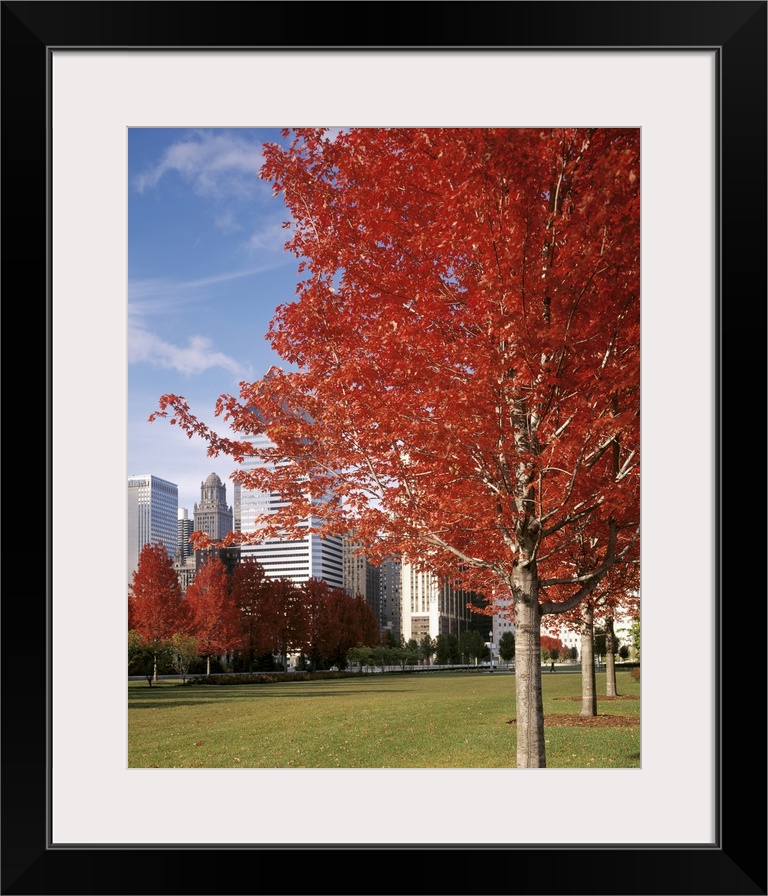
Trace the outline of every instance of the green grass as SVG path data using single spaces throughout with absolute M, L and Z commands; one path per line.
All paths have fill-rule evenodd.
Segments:
M 447 673 L 382 674 L 318 681 L 289 681 L 255 685 L 183 686 L 177 681 L 162 681 L 150 688 L 146 682 L 128 682 L 128 759 L 130 768 L 356 768 L 510 768 L 515 766 L 515 680 L 513 674 Z M 551 768 L 633 768 L 640 766 L 640 724 L 617 727 L 562 726 L 566 716 L 577 716 L 580 710 L 580 674 L 543 674 L 547 766 Z M 629 699 L 605 699 L 605 674 L 597 673 L 598 716 L 632 716 L 639 723 L 639 684 L 623 671 L 617 673 L 619 694 Z

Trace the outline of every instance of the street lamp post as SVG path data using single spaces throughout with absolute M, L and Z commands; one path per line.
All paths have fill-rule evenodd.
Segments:
M 489 665 L 489 672 L 492 673 L 494 672 L 493 663 L 493 630 L 489 634 L 489 654 L 490 658 Z

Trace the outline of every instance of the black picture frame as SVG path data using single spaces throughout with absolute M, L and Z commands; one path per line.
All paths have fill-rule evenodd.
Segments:
M 766 332 L 766 2 L 588 2 L 400 3 L 369 2 L 352 5 L 266 2 L 2 2 L 2 209 L 4 310 L 14 344 L 22 331 L 44 347 L 45 361 L 14 346 L 5 380 L 6 406 L 27 415 L 47 401 L 45 455 L 31 464 L 33 439 L 6 438 L 6 481 L 6 568 L 9 583 L 2 607 L 2 894 L 212 894 L 232 892 L 299 894 L 409 893 L 432 894 L 680 894 L 724 896 L 766 894 L 766 618 L 764 505 L 753 497 L 765 493 L 765 443 L 753 433 L 764 433 Z M 517 48 L 712 48 L 718 55 L 719 209 L 717 409 L 717 641 L 718 802 L 716 842 L 710 847 L 623 844 L 619 846 L 475 846 L 435 845 L 278 847 L 142 845 L 52 849 L 49 838 L 50 711 L 51 513 L 45 513 L 44 544 L 26 491 L 40 492 L 45 479 L 48 512 L 51 500 L 50 249 L 49 188 L 50 158 L 49 57 L 54 47 L 113 49 L 274 47 L 286 49 Z M 670 689 L 697 687 L 696 645 L 680 645 L 678 667 L 670 669 Z M 26 375 L 45 370 L 43 386 L 27 384 Z M 40 582 L 43 551 L 47 557 L 45 588 Z M 598 794 L 596 800 L 621 800 L 621 794 Z M 339 45 L 349 33 L 365 37 Z M 40 429 L 39 410 L 28 431 Z M 324 823 L 334 825 L 332 806 Z

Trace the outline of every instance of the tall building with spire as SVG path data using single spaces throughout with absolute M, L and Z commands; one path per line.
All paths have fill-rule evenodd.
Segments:
M 201 484 L 201 493 L 200 502 L 194 505 L 194 531 L 203 532 L 216 541 L 223 539 L 234 529 L 234 517 L 233 508 L 226 503 L 226 486 L 217 474 L 211 473 Z M 236 546 L 225 548 L 214 547 L 195 551 L 196 566 L 198 570 L 209 557 L 216 555 L 223 561 L 228 570 L 232 573 L 240 558 L 240 548 Z
M 127 491 L 127 582 L 131 584 L 134 572 L 138 566 L 139 556 L 144 545 L 162 543 L 171 559 L 174 559 L 177 543 L 178 485 L 150 474 L 128 476 Z
M 194 531 L 206 532 L 213 540 L 220 540 L 233 530 L 233 508 L 226 503 L 226 486 L 217 474 L 211 473 L 201 484 L 201 495 L 200 502 L 194 504 Z

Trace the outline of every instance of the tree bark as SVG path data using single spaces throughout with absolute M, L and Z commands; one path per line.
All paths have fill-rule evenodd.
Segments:
M 546 768 L 543 715 L 540 643 L 540 618 L 536 572 L 518 564 L 513 575 L 513 591 L 515 595 L 516 681 L 517 768 Z
M 613 617 L 608 617 L 605 622 L 606 640 L 606 696 L 610 697 L 614 697 L 618 696 L 616 678 L 614 644 L 614 626 Z
M 593 611 L 591 606 L 587 600 L 582 607 L 580 632 L 581 636 L 582 691 L 582 704 L 580 717 L 593 717 L 597 715 L 597 704 L 594 657 L 594 626 Z

